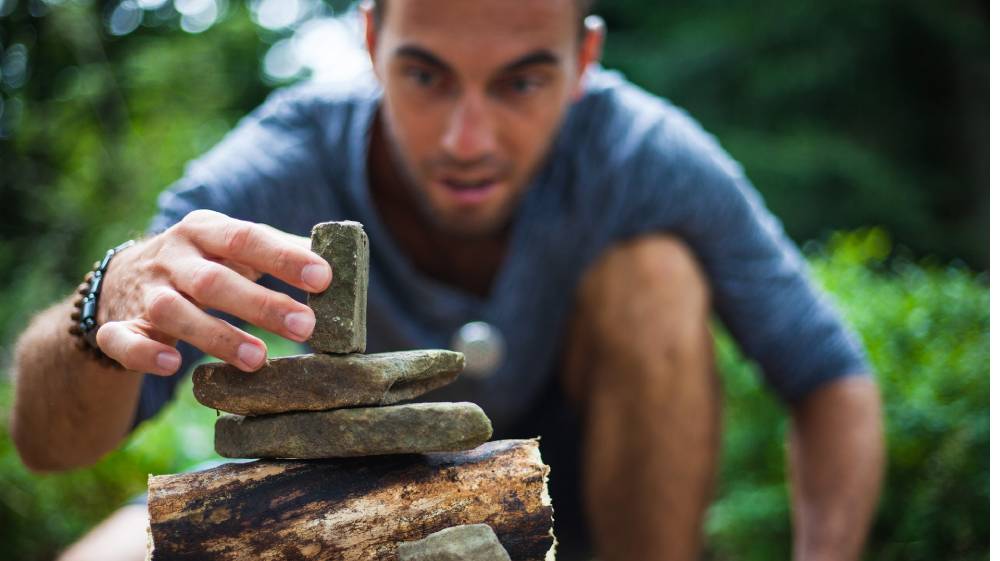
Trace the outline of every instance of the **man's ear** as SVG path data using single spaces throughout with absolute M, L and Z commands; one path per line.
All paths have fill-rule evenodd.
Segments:
M 574 100 L 579 99 L 583 93 L 583 77 L 587 69 L 591 64 L 599 61 L 602 55 L 606 29 L 604 19 L 597 15 L 588 15 L 584 21 L 584 29 L 579 48 L 576 84 L 574 91 Z
M 378 77 L 378 69 L 375 63 L 376 55 L 377 39 L 378 35 L 376 26 L 374 5 L 371 0 L 366 0 L 360 3 L 359 7 L 364 23 L 365 44 L 371 61 L 374 72 Z

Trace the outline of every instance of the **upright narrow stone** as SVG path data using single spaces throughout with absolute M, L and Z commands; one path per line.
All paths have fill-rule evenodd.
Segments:
M 471 403 L 419 403 L 378 407 L 342 409 L 247 417 L 222 415 L 215 424 L 215 450 L 224 458 L 279 458 L 308 459 L 469 450 L 485 442 L 492 436 L 492 425 L 480 407 Z
M 492 528 L 486 524 L 470 524 L 446 528 L 417 541 L 399 543 L 397 551 L 398 561 L 510 561 L 510 556 L 503 547 Z
M 330 263 L 333 275 L 330 286 L 323 292 L 309 295 L 308 304 L 315 312 L 316 322 L 313 334 L 308 342 L 317 352 L 336 353 L 364 353 L 366 344 L 366 315 L 369 263 L 369 242 L 361 224 L 353 221 L 319 223 L 312 228 L 311 249 Z

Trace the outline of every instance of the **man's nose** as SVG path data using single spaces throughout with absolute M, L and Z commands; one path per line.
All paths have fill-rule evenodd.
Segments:
M 487 101 L 480 95 L 473 93 L 466 93 L 461 97 L 449 116 L 449 120 L 442 141 L 442 147 L 453 158 L 460 161 L 474 161 L 493 154 L 497 146 L 495 125 L 487 107 Z

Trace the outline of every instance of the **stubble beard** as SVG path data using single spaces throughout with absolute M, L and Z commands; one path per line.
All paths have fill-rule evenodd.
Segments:
M 424 223 L 429 227 L 447 235 L 468 240 L 491 239 L 502 235 L 508 231 L 513 219 L 513 213 L 523 196 L 523 191 L 506 201 L 502 209 L 487 221 L 476 223 L 459 223 L 448 219 L 437 212 L 428 194 L 429 186 L 422 185 L 414 169 L 402 152 L 401 145 L 389 124 L 383 118 L 382 123 L 383 137 L 387 143 L 390 160 L 402 184 L 401 188 L 406 189 Z

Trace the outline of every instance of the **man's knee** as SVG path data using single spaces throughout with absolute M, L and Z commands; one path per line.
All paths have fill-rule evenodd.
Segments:
M 676 361 L 679 355 L 704 351 L 710 311 L 710 289 L 697 259 L 685 243 L 671 235 L 650 235 L 620 243 L 608 249 L 586 272 L 576 293 L 576 310 L 570 330 L 567 365 L 573 372 L 567 372 L 567 376 L 576 376 L 589 365 L 609 359 L 618 365 L 632 365 L 609 377 L 616 380 L 643 375 L 659 368 L 650 369 L 643 366 Z M 576 386 L 586 382 L 578 380 L 567 383 Z M 581 388 L 569 389 L 575 394 Z
M 680 337 L 686 337 L 706 324 L 710 306 L 710 292 L 699 264 L 687 245 L 671 235 L 654 235 L 624 242 L 609 249 L 585 274 L 577 296 L 577 309 L 591 320 L 599 343 L 609 344 L 639 351 L 663 350 L 665 344 Z

